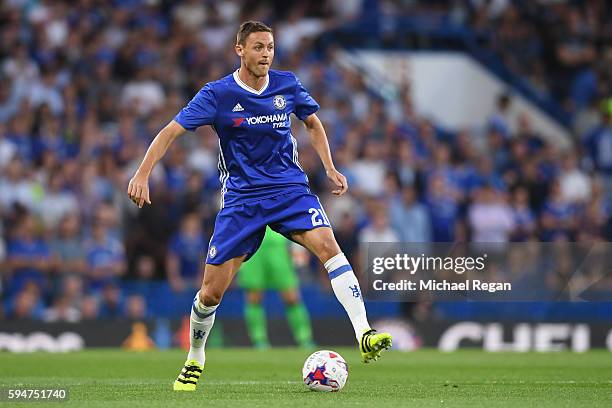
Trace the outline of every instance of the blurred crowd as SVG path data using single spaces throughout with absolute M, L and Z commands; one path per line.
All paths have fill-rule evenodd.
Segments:
M 578 115 L 585 110 L 598 109 L 597 103 L 603 98 L 608 98 L 612 92 L 612 75 L 610 68 L 612 61 L 612 5 L 605 0 L 549 2 L 495 0 L 490 2 L 483 2 L 474 13 L 472 23 L 476 29 L 487 37 L 487 45 L 501 56 L 505 65 L 514 72 L 520 75 L 542 92 L 553 96 L 571 114 Z
M 558 1 L 536 0 L 449 0 L 424 1 L 380 0 L 377 7 L 388 21 L 405 16 L 415 17 L 434 25 L 449 27 L 468 27 L 472 29 L 480 44 L 496 54 L 506 67 L 539 93 L 554 99 L 567 112 L 579 134 L 587 131 L 598 111 L 602 100 L 610 97 L 612 89 L 612 4 L 606 0 L 562 0 Z
M 147 299 L 140 293 L 123 291 L 121 280 L 151 281 L 165 279 L 178 294 L 199 287 L 203 262 L 219 203 L 216 135 L 206 127 L 178 139 L 150 177 L 152 205 L 138 210 L 125 195 L 127 185 L 153 137 L 204 84 L 237 69 L 239 62 L 232 47 L 240 20 L 257 19 L 272 24 L 276 37 L 276 69 L 293 70 L 322 107 L 319 115 L 326 128 L 337 167 L 349 179 L 350 193 L 340 198 L 330 197 L 331 186 L 299 120 L 293 120 L 293 131 L 299 142 L 299 160 L 325 207 L 342 249 L 355 261 L 362 243 L 376 241 L 403 242 L 610 241 L 612 237 L 612 103 L 596 105 L 588 126 L 569 150 L 561 151 L 532 130 L 527 113 L 519 117 L 519 133 L 511 134 L 507 112 L 513 98 L 502 94 L 487 127 L 477 132 L 465 130 L 447 131 L 415 113 L 408 83 L 395 101 L 382 101 L 368 88 L 360 74 L 337 64 L 335 46 L 322 47 L 316 41 L 317 35 L 360 17 L 362 1 L 284 2 L 225 1 L 221 2 L 140 0 L 92 1 L 55 1 L 5 0 L 0 11 L 0 318 L 62 320 L 73 321 L 105 317 L 147 318 Z

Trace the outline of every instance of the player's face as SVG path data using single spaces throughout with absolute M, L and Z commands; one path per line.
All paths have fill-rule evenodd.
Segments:
M 236 45 L 236 51 L 243 60 L 246 67 L 251 73 L 257 77 L 263 77 L 267 75 L 274 56 L 274 42 L 272 34 L 268 32 L 253 32 L 247 37 L 244 45 L 240 44 Z

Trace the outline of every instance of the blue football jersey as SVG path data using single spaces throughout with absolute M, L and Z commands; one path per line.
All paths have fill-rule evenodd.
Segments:
M 270 70 L 264 86 L 258 91 L 243 83 L 238 76 L 238 71 L 219 80 L 206 84 L 187 105 L 173 119 L 189 131 L 204 125 L 211 125 L 219 137 L 219 166 L 221 186 L 221 208 L 258 200 L 294 190 L 308 191 L 308 179 L 298 161 L 297 143 L 291 132 L 291 113 L 295 114 L 301 121 L 317 111 L 319 106 L 292 72 Z

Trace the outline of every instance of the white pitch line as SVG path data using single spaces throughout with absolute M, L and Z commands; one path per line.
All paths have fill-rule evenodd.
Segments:
M 545 380 L 527 381 L 523 380 L 511 381 L 495 380 L 482 382 L 485 384 L 612 384 L 612 380 L 599 381 L 569 380 Z M 472 383 L 462 383 L 465 384 L 469 384 L 474 385 L 483 384 L 478 382 Z M 461 384 L 461 382 L 458 383 Z
M 144 380 L 135 381 L 124 379 L 100 380 L 93 379 L 90 381 L 85 381 L 81 378 L 75 381 L 71 381 L 64 378 L 61 383 L 61 386 L 71 387 L 74 386 L 99 385 L 110 385 L 114 386 L 119 385 L 127 386 L 142 385 L 161 385 L 172 384 L 173 380 Z M 223 380 L 205 380 L 201 384 L 228 385 L 272 385 L 295 384 L 301 384 L 303 381 L 291 380 L 284 381 L 260 380 L 231 380 L 227 381 Z M 0 386 L 6 386 L 33 387 L 31 383 L 18 383 L 6 384 L 0 383 Z M 53 386 L 57 386 L 57 384 L 53 384 Z
M 303 381 L 274 381 L 252 380 L 234 380 L 230 381 L 212 380 L 208 381 L 204 380 L 206 384 L 233 385 L 248 385 L 271 384 L 299 384 Z

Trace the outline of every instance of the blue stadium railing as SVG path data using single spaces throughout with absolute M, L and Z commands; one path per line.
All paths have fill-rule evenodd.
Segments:
M 509 321 L 580 321 L 607 322 L 612 321 L 612 302 L 442 302 L 434 303 L 433 313 L 435 317 L 452 320 Z M 124 295 L 139 294 L 145 297 L 150 317 L 159 317 L 176 318 L 187 315 L 195 290 L 188 290 L 182 293 L 174 293 L 167 283 L 162 281 L 142 282 L 127 281 L 121 284 Z M 318 285 L 311 284 L 302 286 L 302 297 L 313 319 L 330 318 L 345 318 L 345 312 L 331 291 L 324 291 Z M 244 302 L 243 292 L 238 289 L 231 289 L 225 295 L 218 314 L 231 318 L 242 318 Z M 369 318 L 373 319 L 385 317 L 400 317 L 402 308 L 399 302 L 367 302 Z M 264 305 L 271 318 L 282 318 L 284 309 L 280 297 L 275 292 L 269 292 L 265 298 Z
M 156 281 L 147 282 L 127 281 L 120 284 L 124 295 L 139 294 L 146 299 L 148 311 L 151 317 L 161 317 L 176 318 L 187 314 L 194 297 L 195 289 L 178 293 L 174 292 L 166 282 Z M 345 317 L 345 312 L 340 304 L 334 297 L 332 292 L 325 292 L 316 285 L 304 285 L 301 289 L 302 296 L 310 314 L 314 318 Z M 244 304 L 244 295 L 240 289 L 230 289 L 225 293 L 219 313 L 225 316 L 234 317 L 242 317 Z M 399 314 L 399 303 L 385 303 L 375 302 L 368 306 L 369 313 L 372 317 L 393 316 Z M 268 292 L 265 297 L 264 304 L 271 317 L 283 317 L 283 303 L 276 292 Z

